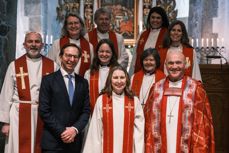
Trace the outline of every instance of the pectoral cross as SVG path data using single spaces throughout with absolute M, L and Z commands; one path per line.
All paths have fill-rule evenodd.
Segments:
M 130 113 L 132 111 L 130 110 L 134 108 L 133 105 L 132 107 L 130 103 L 127 104 L 129 105 L 124 107 L 127 108 Z
M 109 110 L 111 110 L 113 108 L 111 107 L 110 107 L 108 103 L 107 103 L 105 107 L 102 108 L 105 109 L 108 114 Z
M 172 116 L 172 111 L 168 114 L 170 115 L 166 115 L 169 117 L 169 125 L 171 122 L 171 118 L 175 116 L 173 114 Z
M 88 52 L 84 50 L 84 52 L 82 56 L 84 57 L 84 63 L 88 63 L 89 61 L 90 55 L 86 53 Z
M 22 89 L 26 89 L 25 84 L 25 76 L 28 76 L 28 73 L 24 73 L 23 68 L 24 67 L 21 67 L 19 68 L 20 72 L 19 74 L 16 74 L 16 77 L 20 77 L 21 79 L 21 83 Z

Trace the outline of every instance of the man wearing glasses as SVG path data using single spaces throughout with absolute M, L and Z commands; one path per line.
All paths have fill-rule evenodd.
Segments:
M 89 99 L 89 95 L 88 82 L 82 77 L 73 72 L 81 56 L 81 48 L 76 45 L 71 43 L 66 43 L 62 48 L 59 55 L 61 63 L 61 67 L 60 70 L 47 76 L 42 79 L 41 88 L 39 98 L 40 103 L 39 108 L 39 112 L 42 119 L 44 123 L 44 129 L 41 142 L 42 153 L 52 153 L 56 152 L 61 153 L 76 153 L 81 152 L 83 134 L 82 132 L 86 125 L 88 121 L 90 113 Z

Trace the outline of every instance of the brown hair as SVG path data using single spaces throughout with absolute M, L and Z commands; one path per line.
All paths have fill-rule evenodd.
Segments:
M 74 47 L 78 49 L 79 53 L 79 58 L 80 58 L 82 53 L 82 49 L 80 47 L 73 43 L 68 43 L 66 44 L 62 47 L 60 51 L 59 56 L 63 56 L 64 52 L 64 50 L 68 47 Z
M 131 91 L 130 86 L 130 79 L 128 74 L 125 68 L 124 69 L 121 65 L 117 65 L 113 67 L 111 67 L 111 68 L 108 75 L 105 86 L 105 88 L 101 91 L 100 95 L 103 94 L 107 94 L 108 96 L 112 96 L 112 90 L 113 92 L 112 86 L 111 79 L 112 81 L 112 76 L 114 72 L 114 71 L 119 70 L 123 71 L 125 73 L 126 79 L 126 88 L 125 86 L 124 91 L 125 95 L 129 97 L 129 98 L 133 98 L 134 97 L 134 93 Z

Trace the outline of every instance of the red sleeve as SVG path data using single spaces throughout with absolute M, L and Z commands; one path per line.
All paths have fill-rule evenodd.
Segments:
M 215 148 L 214 133 L 212 117 L 209 100 L 205 91 L 200 83 L 198 83 L 195 95 L 194 111 L 193 126 L 192 131 L 191 148 L 193 153 L 215 153 Z

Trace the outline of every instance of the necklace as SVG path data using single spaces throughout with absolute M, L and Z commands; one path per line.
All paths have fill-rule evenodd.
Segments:
M 176 104 L 176 100 L 173 104 L 171 109 L 170 110 L 168 115 L 166 116 L 169 117 L 169 125 L 171 122 L 171 118 L 175 116 L 172 114 L 172 113 Z

